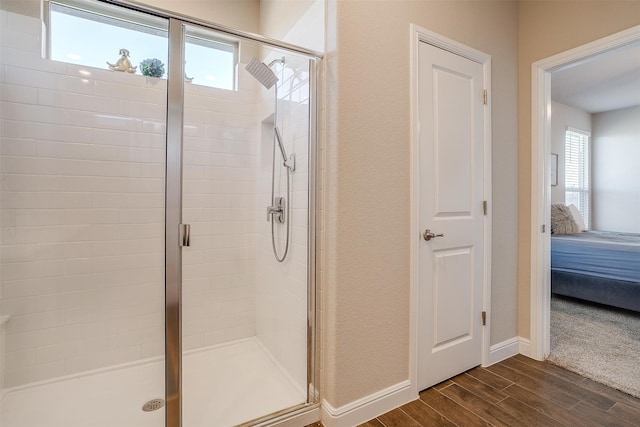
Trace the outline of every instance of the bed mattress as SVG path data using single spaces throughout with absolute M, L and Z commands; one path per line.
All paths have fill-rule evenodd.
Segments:
M 551 239 L 551 266 L 552 270 L 586 275 L 610 279 L 636 282 L 640 282 L 640 234 L 610 232 L 590 231 L 569 235 L 553 235 Z

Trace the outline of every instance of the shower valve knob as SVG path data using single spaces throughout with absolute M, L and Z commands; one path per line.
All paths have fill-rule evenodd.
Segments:
M 275 197 L 273 201 L 274 201 L 274 205 L 267 207 L 267 221 L 274 220 L 280 223 L 284 223 L 285 221 L 284 213 L 285 213 L 285 197 Z
M 281 209 L 279 207 L 269 206 L 267 208 L 267 221 L 270 221 L 273 215 L 277 215 L 281 213 Z

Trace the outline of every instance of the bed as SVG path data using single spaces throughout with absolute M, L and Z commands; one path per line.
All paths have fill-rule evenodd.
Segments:
M 551 281 L 552 293 L 640 312 L 640 234 L 594 231 L 588 231 L 572 234 L 551 236 Z

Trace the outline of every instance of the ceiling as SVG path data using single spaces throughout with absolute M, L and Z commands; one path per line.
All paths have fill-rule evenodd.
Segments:
M 555 101 L 592 113 L 615 110 L 640 105 L 640 42 L 633 45 L 620 48 L 596 56 L 591 59 L 552 73 L 551 78 L 551 97 Z

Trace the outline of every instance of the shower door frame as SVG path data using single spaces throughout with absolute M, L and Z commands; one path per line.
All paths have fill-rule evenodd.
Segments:
M 165 427 L 180 427 L 182 423 L 182 350 L 182 245 L 180 232 L 182 221 L 182 169 L 183 137 L 184 117 L 184 44 L 185 38 L 184 23 L 174 18 L 169 18 L 169 37 L 167 97 L 167 103 L 165 207 L 165 403 Z M 181 76 L 178 80 L 170 76 Z
M 287 409 L 259 420 L 256 425 L 263 425 L 274 420 L 283 421 L 319 407 L 319 391 L 318 387 L 319 371 L 317 340 L 316 263 L 317 154 L 317 104 L 319 85 L 319 65 L 322 58 L 322 53 L 258 35 L 203 21 L 172 12 L 151 7 L 127 0 L 97 0 L 104 3 L 112 4 L 167 19 L 169 23 L 169 51 L 167 88 L 165 225 L 165 427 L 182 427 L 182 311 L 182 178 L 184 83 L 184 57 L 185 25 L 195 25 L 232 36 L 257 42 L 272 47 L 304 55 L 309 58 L 310 87 L 309 100 L 308 196 L 307 299 L 307 398 L 305 403 L 296 407 Z

